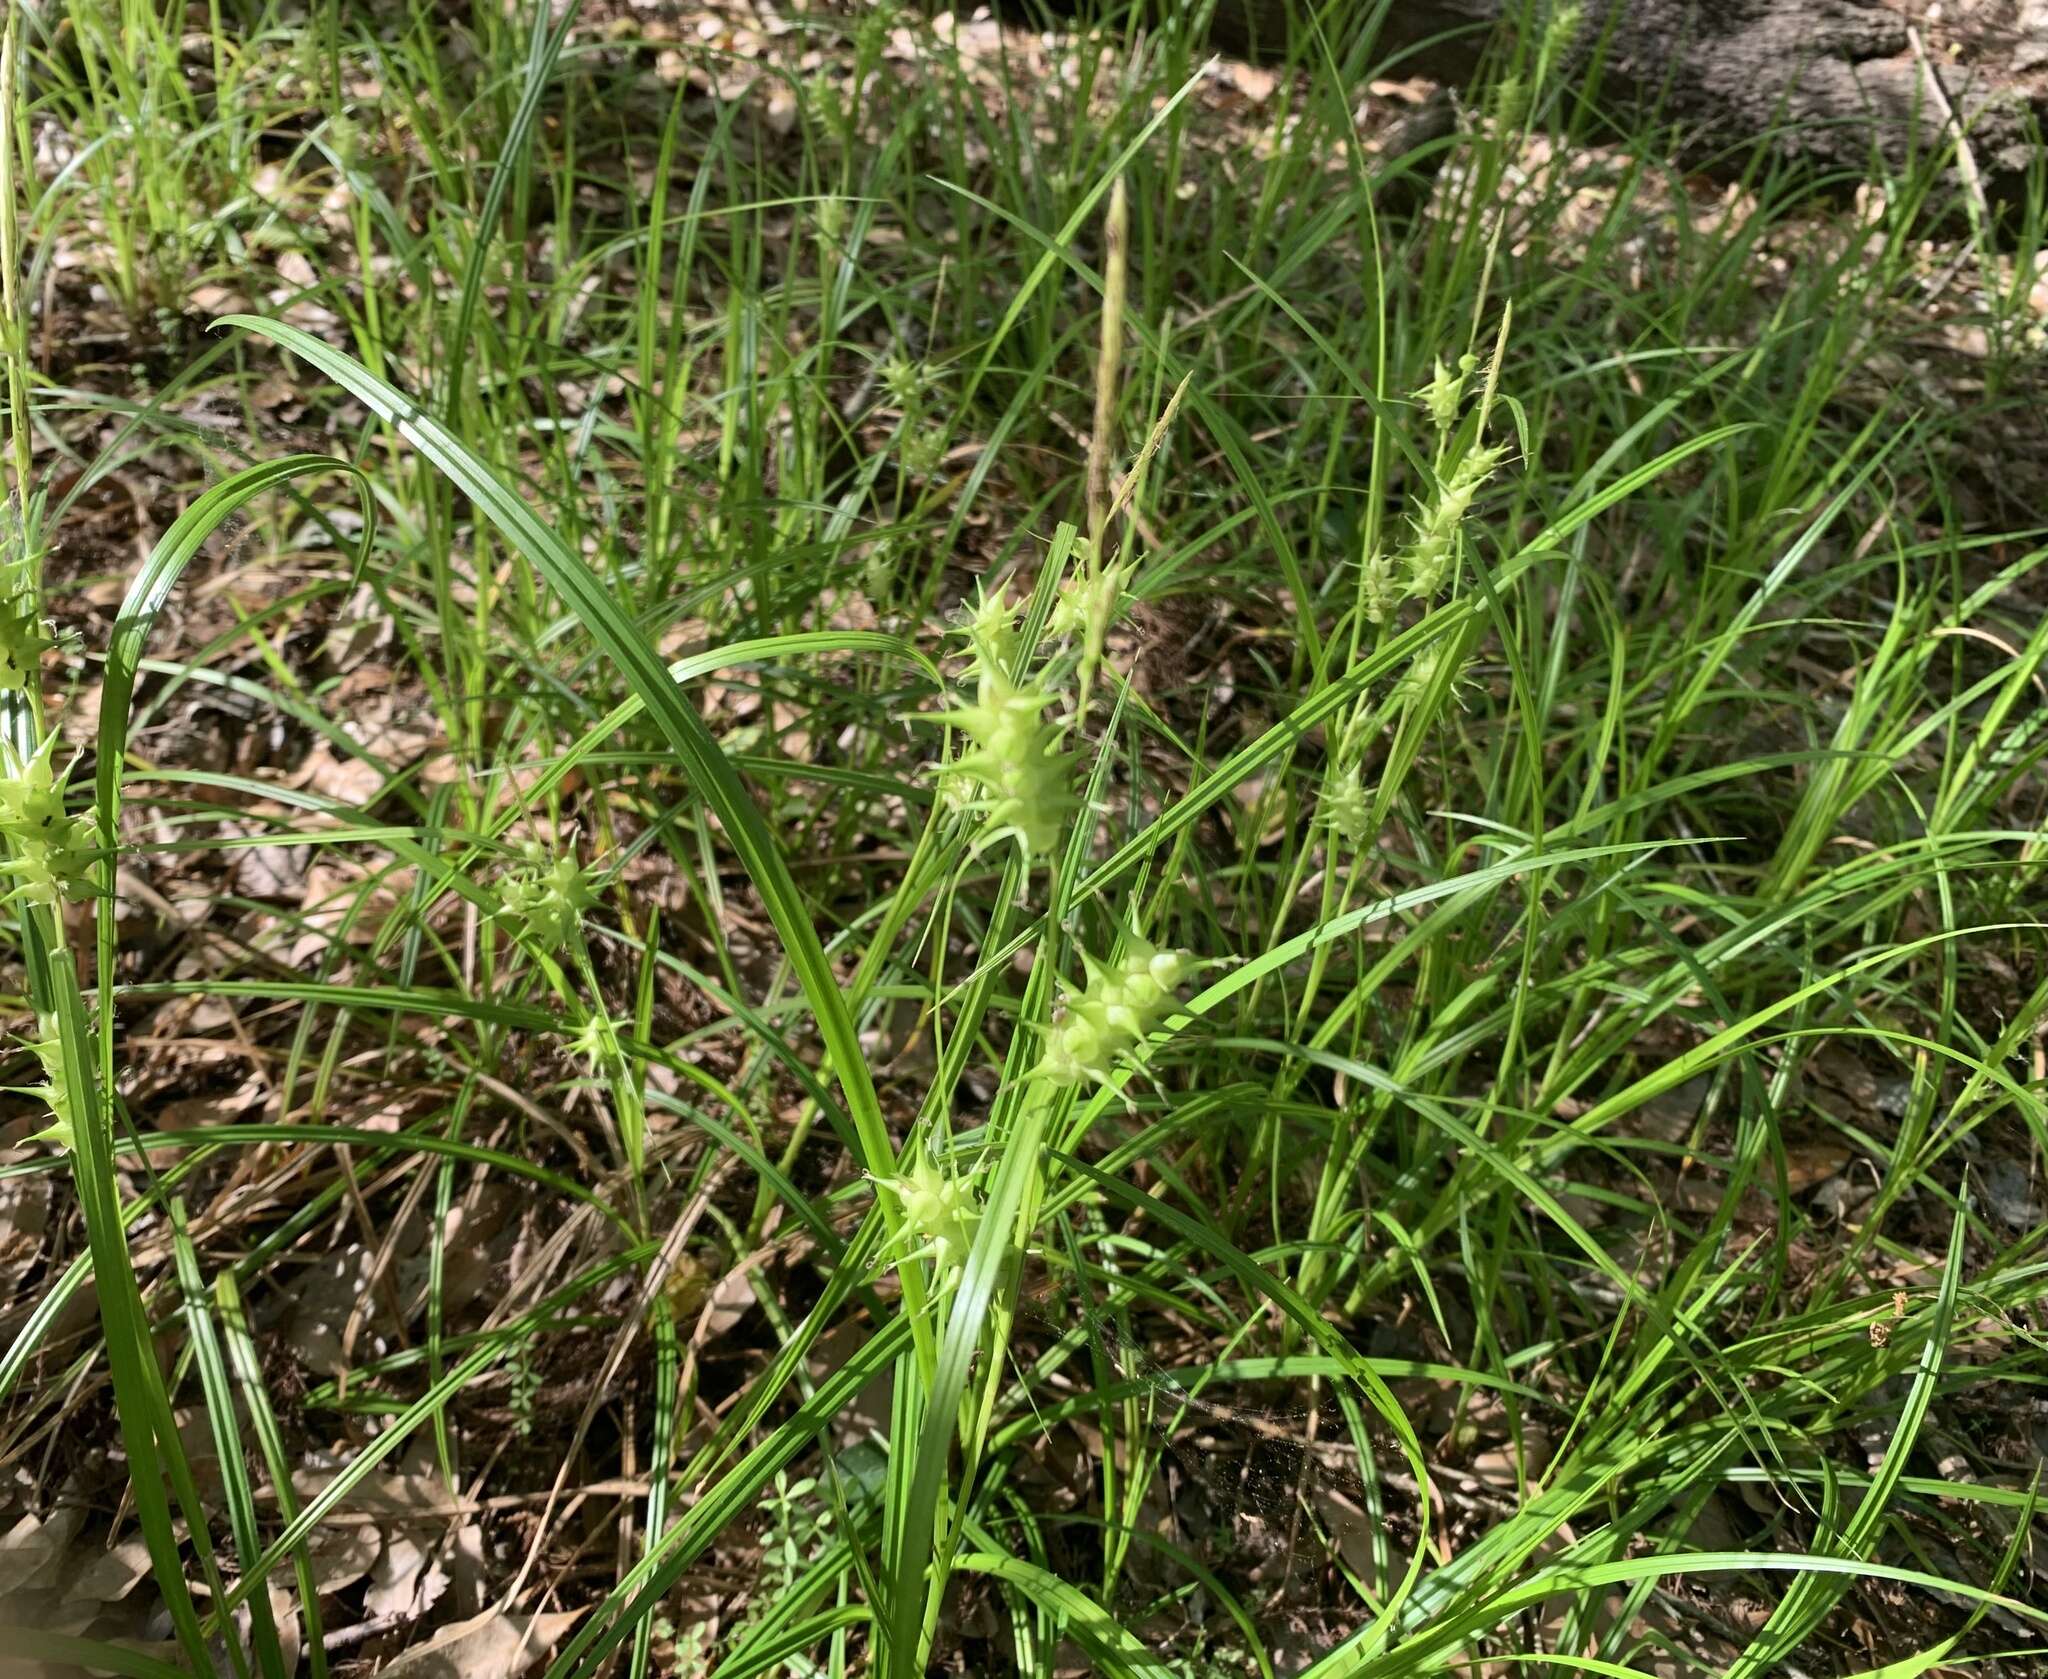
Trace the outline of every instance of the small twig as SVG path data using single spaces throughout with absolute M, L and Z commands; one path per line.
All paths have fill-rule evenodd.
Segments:
M 378 1617 L 327 1633 L 322 1641 L 324 1650 L 329 1653 L 348 1648 L 409 1624 L 415 1617 L 408 1611 L 394 1613 Z

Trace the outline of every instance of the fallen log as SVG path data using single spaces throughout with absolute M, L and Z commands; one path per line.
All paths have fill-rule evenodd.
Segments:
M 1667 122 L 1687 158 L 1741 159 L 1761 138 L 1780 158 L 1855 177 L 1902 168 L 1914 158 L 1954 147 L 1961 184 L 1974 196 L 2012 195 L 2040 163 L 2041 131 L 2048 122 L 2048 0 L 1950 0 L 1907 7 L 1899 0 L 1467 0 L 1338 0 L 1315 9 L 1326 37 L 1339 47 L 1373 31 L 1371 57 L 1447 83 L 1466 80 L 1488 52 L 1511 53 L 1516 30 L 1535 40 L 1550 30 L 1560 72 L 1588 96 L 1582 103 L 1624 122 Z M 1302 44 L 1310 0 L 1217 0 L 1211 35 L 1221 49 L 1271 60 Z

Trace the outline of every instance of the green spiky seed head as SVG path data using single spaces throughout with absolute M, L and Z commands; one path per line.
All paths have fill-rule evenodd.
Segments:
M 39 1022 L 40 1037 L 24 1045 L 36 1056 L 45 1082 L 35 1086 L 13 1087 L 13 1093 L 28 1096 L 46 1103 L 52 1116 L 52 1123 L 31 1135 L 31 1141 L 48 1141 L 66 1152 L 76 1148 L 76 1116 L 55 1021 L 50 1016 L 40 1016 Z
M 65 784 L 69 774 L 56 775 L 51 767 L 55 738 L 52 734 L 13 777 L 0 777 L 0 835 L 6 839 L 10 855 L 0 867 L 16 879 L 18 895 L 47 904 L 82 896 L 91 890 L 90 868 L 99 851 L 92 818 L 68 813 Z
M 1435 594 L 1445 583 L 1456 555 L 1457 537 L 1475 495 L 1497 468 L 1507 452 L 1498 445 L 1469 450 L 1441 483 L 1437 498 L 1414 523 L 1414 537 L 1406 553 L 1407 578 L 1406 593 L 1411 597 L 1427 599 Z
M 907 413 L 914 411 L 922 404 L 931 382 L 924 364 L 896 354 L 882 364 L 880 375 L 882 383 L 895 408 Z
M 906 427 L 899 442 L 899 457 L 906 472 L 917 477 L 935 476 L 943 465 L 950 446 L 944 427 L 936 425 L 921 425 L 914 427 Z
M 947 765 L 943 773 L 954 782 L 956 801 L 964 808 L 982 813 L 987 821 L 983 843 L 1013 836 L 1031 858 L 1047 855 L 1058 845 L 1074 801 L 1068 789 L 1068 761 L 1061 744 L 1061 731 L 1044 716 L 1054 696 L 988 670 L 980 682 L 978 699 L 941 715 L 972 742 L 972 748 Z M 966 797 L 959 796 L 960 783 L 966 784 Z
M 1017 606 L 1006 597 L 999 586 L 980 595 L 970 609 L 964 626 L 978 669 L 985 674 L 1004 674 L 1014 668 L 1023 640 L 1017 622 Z
M 1446 696 L 1454 696 L 1461 681 L 1462 660 L 1453 651 L 1448 642 L 1439 641 L 1421 650 L 1395 685 L 1392 696 L 1396 703 L 1411 706 L 1423 700 L 1439 680 L 1441 674 L 1449 665 L 1451 673 L 1446 684 Z
M 1171 1013 L 1177 1002 L 1176 991 L 1199 966 L 1187 950 L 1161 950 L 1141 938 L 1131 937 L 1124 954 L 1110 964 L 1099 963 L 1083 952 L 1087 986 L 1068 997 L 1062 1014 L 1048 1032 L 1038 1074 L 1060 1086 L 1110 1082 L 1119 1063 Z
M 1578 0 L 1566 0 L 1566 3 L 1557 5 L 1547 19 L 1539 50 L 1539 60 L 1546 65 L 1553 63 L 1564 55 L 1572 46 L 1583 20 L 1583 8 Z
M 1425 408 L 1435 429 L 1441 434 L 1447 434 L 1456 426 L 1464 385 L 1464 374 L 1454 374 L 1439 356 L 1435 360 L 1432 378 L 1415 393 L 1416 398 Z
M 910 1238 L 922 1244 L 922 1251 L 929 1253 L 941 1275 L 955 1271 L 965 1262 L 979 1217 L 979 1199 L 970 1180 L 952 1175 L 921 1151 L 901 1175 L 876 1181 L 897 1199 Z
M 583 1063 L 591 1073 L 612 1073 L 624 1065 L 619 1040 L 632 1028 L 629 1021 L 612 1018 L 600 1012 L 591 1014 L 568 1039 L 565 1047 L 570 1055 Z
M 1363 561 L 1360 594 L 1364 612 L 1368 620 L 1375 625 L 1384 625 L 1393 612 L 1398 596 L 1393 570 L 1393 555 L 1376 547 Z
M 1362 844 L 1368 836 L 1370 823 L 1370 798 L 1355 766 L 1347 769 L 1332 769 L 1324 784 L 1321 809 L 1323 817 L 1342 839 L 1353 846 Z
M 551 855 L 537 840 L 524 847 L 522 862 L 500 881 L 501 916 L 529 941 L 550 953 L 562 947 L 579 928 L 583 917 L 600 902 L 578 860 L 571 854 Z
M 0 690 L 20 692 L 32 688 L 40 679 L 42 654 L 52 644 L 43 620 L 26 599 L 18 593 L 0 601 Z

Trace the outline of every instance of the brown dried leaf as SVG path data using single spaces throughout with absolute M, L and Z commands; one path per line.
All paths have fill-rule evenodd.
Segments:
M 580 1617 L 581 1611 L 536 1615 L 502 1614 L 495 1610 L 441 1629 L 427 1643 L 408 1650 L 384 1666 L 381 1679 L 515 1679 L 543 1658 Z

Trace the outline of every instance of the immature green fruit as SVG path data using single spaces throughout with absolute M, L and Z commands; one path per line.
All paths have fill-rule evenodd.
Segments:
M 1322 795 L 1322 816 L 1343 840 L 1354 846 L 1364 843 L 1370 832 L 1370 800 L 1356 765 L 1344 768 L 1332 767 L 1326 778 Z
M 44 1084 L 28 1087 L 14 1087 L 12 1092 L 44 1101 L 52 1114 L 52 1123 L 31 1136 L 31 1140 L 50 1142 L 67 1151 L 76 1148 L 75 1113 L 54 1020 L 46 1016 L 38 1019 L 42 1036 L 26 1045 L 36 1056 L 43 1072 Z
M 590 1072 L 609 1075 L 623 1067 L 624 1060 L 619 1041 L 630 1032 L 633 1022 L 597 1013 L 588 1017 L 569 1038 L 565 1047 L 572 1057 L 583 1062 Z
M 1038 1073 L 1056 1085 L 1071 1086 L 1087 1081 L 1110 1083 L 1120 1062 L 1160 1024 L 1177 1005 L 1176 990 L 1198 967 L 1190 951 L 1161 950 L 1141 938 L 1131 937 L 1123 955 L 1108 965 L 1082 954 L 1089 981 L 1082 991 L 1068 996 L 1062 1015 L 1049 1030 Z
M 899 458 L 906 472 L 917 477 L 930 477 L 936 475 L 944 462 L 951 443 L 945 428 L 936 424 L 906 426 L 898 444 Z
M 1448 434 L 1457 423 L 1464 383 L 1463 373 L 1454 375 L 1439 356 L 1435 359 L 1432 379 L 1414 394 L 1428 412 L 1433 426 L 1439 433 Z
M 11 854 L 0 868 L 17 879 L 16 895 L 46 904 L 85 895 L 91 888 L 90 869 L 99 849 L 91 817 L 68 813 L 65 786 L 69 771 L 58 777 L 51 768 L 54 734 L 44 742 L 15 776 L 0 778 L 0 835 L 5 835 Z
M 550 953 L 566 944 L 587 912 L 600 902 L 579 862 L 570 853 L 552 857 L 536 840 L 524 848 L 523 861 L 500 882 L 501 916 L 529 941 Z
M 0 691 L 25 691 L 40 681 L 41 655 L 51 645 L 44 621 L 29 602 L 18 593 L 0 601 Z
M 1065 830 L 1065 819 L 1075 802 L 1068 790 L 1068 765 L 1059 729 L 1042 715 L 1054 702 L 1050 692 L 1013 681 L 994 669 L 984 669 L 975 701 L 942 714 L 939 720 L 958 728 L 974 745 L 945 768 L 944 775 L 968 782 L 971 790 L 961 806 L 985 814 L 987 825 L 982 844 L 1013 836 L 1029 857 L 1042 857 L 1056 848 Z
M 1015 667 L 1023 640 L 1017 626 L 1017 608 L 997 589 L 978 598 L 968 615 L 965 628 L 978 669 L 985 675 L 1004 675 Z
M 924 364 L 896 354 L 883 363 L 880 372 L 881 381 L 895 407 L 907 413 L 918 410 L 931 386 L 931 380 Z
M 1133 567 L 1112 565 L 1092 577 L 1076 576 L 1065 583 L 1057 599 L 1047 627 L 1054 639 L 1079 641 L 1087 648 L 1100 650 L 1123 597 Z
M 1427 599 L 1437 593 L 1447 579 L 1456 554 L 1457 537 L 1475 494 L 1500 464 L 1506 452 L 1501 446 L 1491 446 L 1468 451 L 1443 481 L 1436 500 L 1414 523 L 1414 537 L 1406 553 L 1408 575 L 1406 593 L 1411 597 Z
M 1397 603 L 1398 595 L 1393 574 L 1393 556 L 1377 546 L 1362 562 L 1361 598 L 1366 618 L 1377 626 L 1387 622 Z
M 1440 641 L 1422 649 L 1396 683 L 1392 692 L 1394 701 L 1404 706 L 1412 706 L 1426 697 L 1448 663 L 1452 670 L 1446 686 L 1447 694 L 1454 696 L 1461 683 L 1462 662 L 1447 643 Z
M 963 1266 L 979 1219 L 979 1199 L 971 1181 L 950 1174 L 928 1156 L 919 1151 L 909 1167 L 900 1176 L 876 1180 L 880 1187 L 894 1196 L 902 1212 L 909 1237 L 922 1244 L 915 1252 L 930 1256 L 942 1278 Z
M 1583 7 L 1578 0 L 1567 0 L 1567 3 L 1557 5 L 1548 18 L 1539 48 L 1539 62 L 1547 67 L 1561 58 L 1573 45 L 1583 18 Z

